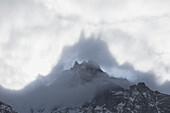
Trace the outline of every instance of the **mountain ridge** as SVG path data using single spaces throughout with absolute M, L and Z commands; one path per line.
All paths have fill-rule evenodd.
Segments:
M 120 78 L 110 77 L 107 73 L 103 71 L 97 63 L 93 61 L 85 61 L 79 64 L 76 60 L 74 64 L 70 69 L 64 71 L 56 78 L 52 84 L 48 85 L 40 84 L 36 87 L 32 89 L 28 90 L 24 93 L 10 97 L 5 101 L 4 102 L 9 104 L 12 100 L 13 103 L 10 104 L 15 110 L 21 113 L 25 112 L 28 113 L 58 113 L 62 112 L 67 113 L 77 113 L 81 112 L 86 113 L 86 112 L 93 113 L 95 112 L 118 113 L 170 113 L 170 95 L 163 94 L 157 91 L 153 91 L 142 82 L 141 82 L 136 85 L 132 85 L 128 80 Z M 13 113 L 12 111 L 8 113 Z

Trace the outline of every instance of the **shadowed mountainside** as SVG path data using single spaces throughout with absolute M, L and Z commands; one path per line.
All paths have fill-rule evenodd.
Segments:
M 58 113 L 63 112 L 68 113 L 75 112 L 73 113 L 86 112 L 92 113 L 96 112 L 119 113 L 133 113 L 131 112 L 138 113 L 170 113 L 170 96 L 165 94 L 160 93 L 157 91 L 153 91 L 147 87 L 144 83 L 140 83 L 137 85 L 132 85 L 128 80 L 119 78 L 111 77 L 101 69 L 97 63 L 93 61 L 83 62 L 79 64 L 76 60 L 73 67 L 67 70 L 63 71 L 53 83 L 49 85 L 43 85 L 39 84 L 38 86 L 31 90 L 26 90 L 26 92 L 9 94 L 6 96 L 6 100 L 3 99 L 4 102 L 11 103 L 10 105 L 13 106 L 14 110 L 20 113 Z M 10 106 L 5 104 L 1 104 L 2 106 L 6 105 L 6 107 L 2 107 L 2 111 L 8 110 L 12 110 L 8 113 L 15 113 Z

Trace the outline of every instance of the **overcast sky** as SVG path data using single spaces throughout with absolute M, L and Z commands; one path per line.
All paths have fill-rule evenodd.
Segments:
M 131 64 L 135 70 L 143 72 L 153 72 L 157 78 L 157 82 L 160 84 L 170 80 L 170 13 L 170 0 L 90 0 L 18 0 L 0 0 L 0 84 L 6 88 L 17 89 L 23 88 L 23 87 L 37 78 L 38 74 L 46 75 L 51 71 L 52 67 L 56 65 L 61 55 L 63 47 L 73 45 L 78 42 L 81 34 L 84 34 L 84 37 L 100 38 L 102 40 L 106 43 L 111 53 L 119 64 L 120 65 L 127 63 Z

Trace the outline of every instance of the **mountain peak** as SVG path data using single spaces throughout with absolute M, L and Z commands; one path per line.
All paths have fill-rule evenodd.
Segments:
M 144 82 L 140 82 L 136 85 L 134 85 L 130 86 L 131 91 L 137 90 L 144 91 L 151 91 L 145 84 Z
M 78 61 L 75 61 L 74 65 L 79 65 Z
M 73 67 L 73 69 L 77 69 L 78 68 L 83 69 L 81 68 L 88 69 L 100 69 L 100 67 L 98 63 L 92 60 L 88 60 L 90 61 L 83 61 L 83 62 L 79 64 L 78 61 L 75 61 Z
M 76 60 L 73 66 L 73 68 L 75 68 L 79 66 L 78 60 L 77 62 Z
M 138 85 L 138 87 L 142 87 L 140 88 L 146 87 L 145 83 L 143 82 L 139 82 Z
M 83 84 L 90 83 L 97 80 L 102 79 L 107 79 L 105 78 L 109 79 L 107 73 L 105 73 L 95 61 L 90 60 L 88 61 L 84 61 L 80 63 L 77 61 L 75 61 L 71 69 L 70 69 L 63 71 L 61 75 L 59 76 L 62 78 L 68 81 L 70 81 L 69 83 L 73 84 L 70 86 L 76 86 L 78 84 Z

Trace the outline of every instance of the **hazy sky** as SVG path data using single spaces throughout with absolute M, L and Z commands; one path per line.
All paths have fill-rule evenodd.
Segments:
M 82 32 L 85 37 L 90 37 L 99 38 L 107 43 L 110 51 L 120 65 L 126 63 L 128 63 L 134 66 L 135 70 L 143 72 L 153 72 L 157 77 L 160 84 L 166 80 L 170 80 L 170 13 L 170 0 L 91 0 L 0 0 L 0 84 L 6 88 L 19 89 L 23 87 L 36 78 L 38 74 L 47 75 L 55 64 L 57 63 L 60 57 L 63 47 L 70 45 L 74 45 L 79 39 Z

